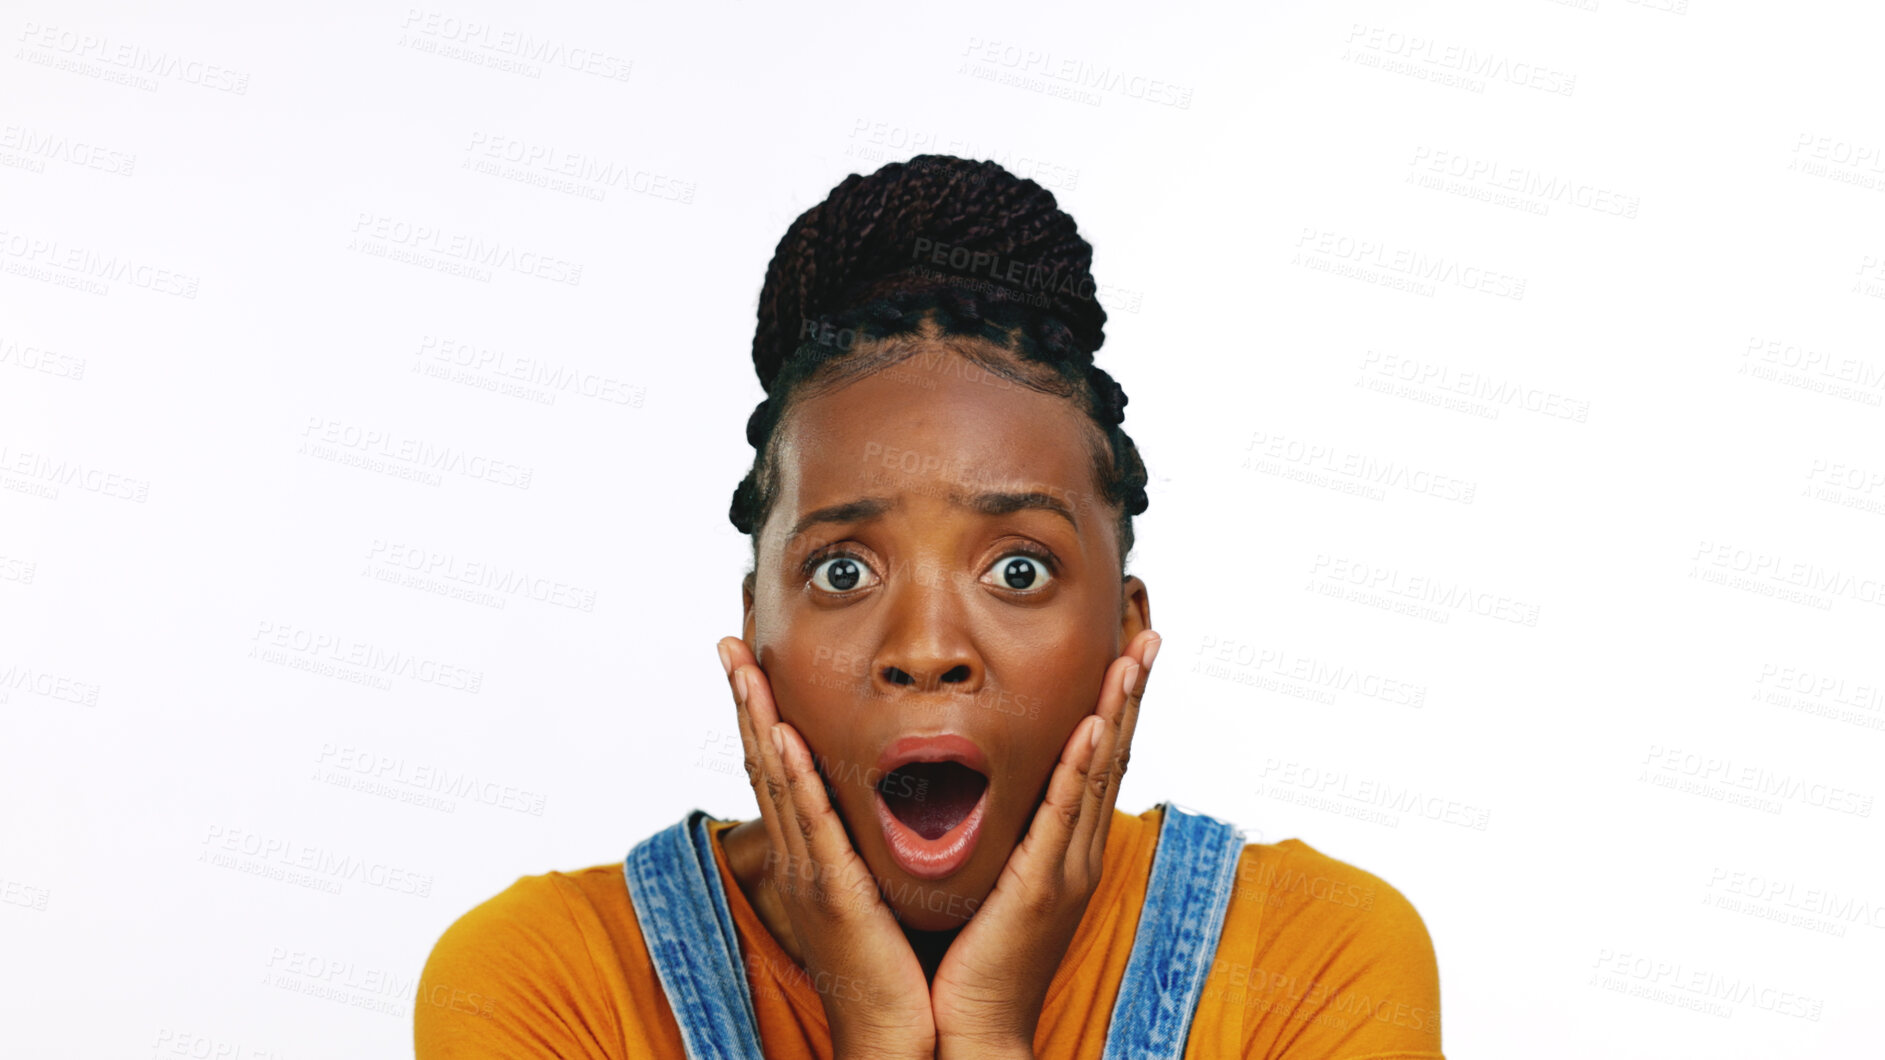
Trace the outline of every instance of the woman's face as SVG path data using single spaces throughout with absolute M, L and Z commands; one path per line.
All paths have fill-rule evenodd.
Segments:
M 884 370 L 797 402 L 778 434 L 779 495 L 762 534 L 755 578 L 745 597 L 744 637 L 769 678 L 781 718 L 804 735 L 853 842 L 905 926 L 930 931 L 959 928 L 991 890 L 1012 850 L 1026 833 L 1052 770 L 1073 729 L 1097 704 L 1104 671 L 1150 618 L 1145 588 L 1136 577 L 1121 580 L 1113 511 L 1096 494 L 1089 443 L 1098 433 L 1072 399 L 1041 393 L 986 373 L 958 354 L 925 342 L 923 352 Z M 913 757 L 957 761 L 896 766 Z M 924 739 L 951 734 L 968 742 Z

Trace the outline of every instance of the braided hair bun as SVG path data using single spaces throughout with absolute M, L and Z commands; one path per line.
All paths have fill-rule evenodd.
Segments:
M 944 334 L 977 336 L 1058 378 L 1065 393 L 1078 395 L 1109 443 L 1095 469 L 1104 497 L 1121 509 L 1121 557 L 1132 547 L 1131 517 L 1146 509 L 1146 472 L 1133 443 L 1120 429 L 1128 397 L 1110 375 L 1093 363 L 1107 319 L 1091 274 L 1092 248 L 1048 190 L 989 161 L 972 161 L 945 155 L 924 155 L 887 164 L 868 176 L 852 173 L 787 228 L 770 261 L 759 300 L 751 357 L 767 396 L 748 418 L 747 437 L 756 450 L 754 467 L 735 492 L 729 518 L 741 532 L 752 534 L 764 523 L 775 493 L 769 443 L 796 386 L 822 369 L 883 338 L 920 333 L 928 319 Z

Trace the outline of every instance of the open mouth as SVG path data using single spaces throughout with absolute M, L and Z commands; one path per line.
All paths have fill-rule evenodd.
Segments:
M 883 772 L 872 799 L 889 856 L 909 875 L 930 880 L 942 879 L 964 868 L 975 851 L 992 792 L 989 757 L 971 738 L 954 732 L 929 735 L 909 735 L 891 741 L 883 750 L 877 765 Z
M 939 839 L 958 826 L 977 805 L 988 785 L 988 778 L 982 773 L 958 762 L 910 762 L 886 774 L 878 785 L 878 790 L 891 814 L 927 841 Z

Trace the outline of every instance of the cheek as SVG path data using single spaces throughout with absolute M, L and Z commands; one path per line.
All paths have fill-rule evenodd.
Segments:
M 859 701 L 848 692 L 831 687 L 834 681 L 852 680 L 841 674 L 833 674 L 827 665 L 822 669 L 799 663 L 770 676 L 780 720 L 792 726 L 804 741 L 829 786 L 842 797 L 868 793 L 875 783 L 875 749 L 864 745 L 869 731 L 857 715 Z
M 1019 768 L 1038 774 L 1043 784 L 1079 723 L 1097 709 L 1104 668 L 1111 656 L 1101 657 L 1089 651 L 1090 657 L 1053 674 L 1043 674 L 1029 681 L 1024 688 L 1015 689 L 1011 700 L 997 705 L 1014 745 L 1013 760 Z
M 798 667 L 787 670 L 776 666 L 774 671 L 769 677 L 779 719 L 797 730 L 814 752 L 823 752 L 830 737 L 842 729 L 831 709 L 831 691 L 823 686 L 817 672 Z
M 1080 627 L 1035 655 L 1036 659 L 1052 660 L 1049 666 L 1039 665 L 1020 671 L 1028 675 L 1023 689 L 1029 698 L 1029 720 L 1054 723 L 1066 732 L 1097 707 L 1107 668 L 1117 656 L 1113 650 L 1118 633 L 1102 614 L 1081 621 Z
M 864 650 L 843 637 L 817 635 L 813 630 L 800 628 L 801 635 L 788 640 L 774 640 L 767 645 L 769 678 L 773 681 L 782 719 L 795 725 L 827 723 L 830 718 L 845 715 L 868 697 L 871 660 Z
M 760 596 L 755 609 L 755 638 L 769 676 L 773 678 L 783 710 L 786 702 L 786 685 L 791 685 L 791 705 L 813 710 L 822 704 L 840 703 L 858 698 L 868 688 L 872 657 L 852 625 L 841 612 L 820 612 L 806 604 L 795 606 L 792 597 L 781 598 L 777 590 Z

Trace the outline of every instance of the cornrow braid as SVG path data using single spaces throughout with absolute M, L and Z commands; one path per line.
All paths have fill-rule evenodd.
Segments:
M 1106 440 L 1094 453 L 1095 478 L 1106 502 L 1120 510 L 1117 527 L 1122 566 L 1133 545 L 1132 518 L 1147 509 L 1147 473 L 1134 442 L 1121 430 L 1128 398 L 1113 376 L 1093 363 L 1107 321 L 1091 276 L 1092 249 L 1048 190 L 995 164 L 943 155 L 923 155 L 885 165 L 867 177 L 853 173 L 790 225 L 774 251 L 760 295 L 751 357 L 767 395 L 747 418 L 746 437 L 755 450 L 753 467 L 735 490 L 728 517 L 741 532 L 754 536 L 754 553 L 777 493 L 772 440 L 789 404 L 808 379 L 862 374 L 883 366 L 867 354 L 886 338 L 923 334 L 926 326 L 945 336 L 970 336 L 1015 355 L 1021 363 L 966 353 L 982 368 L 1026 386 L 1077 399 Z

